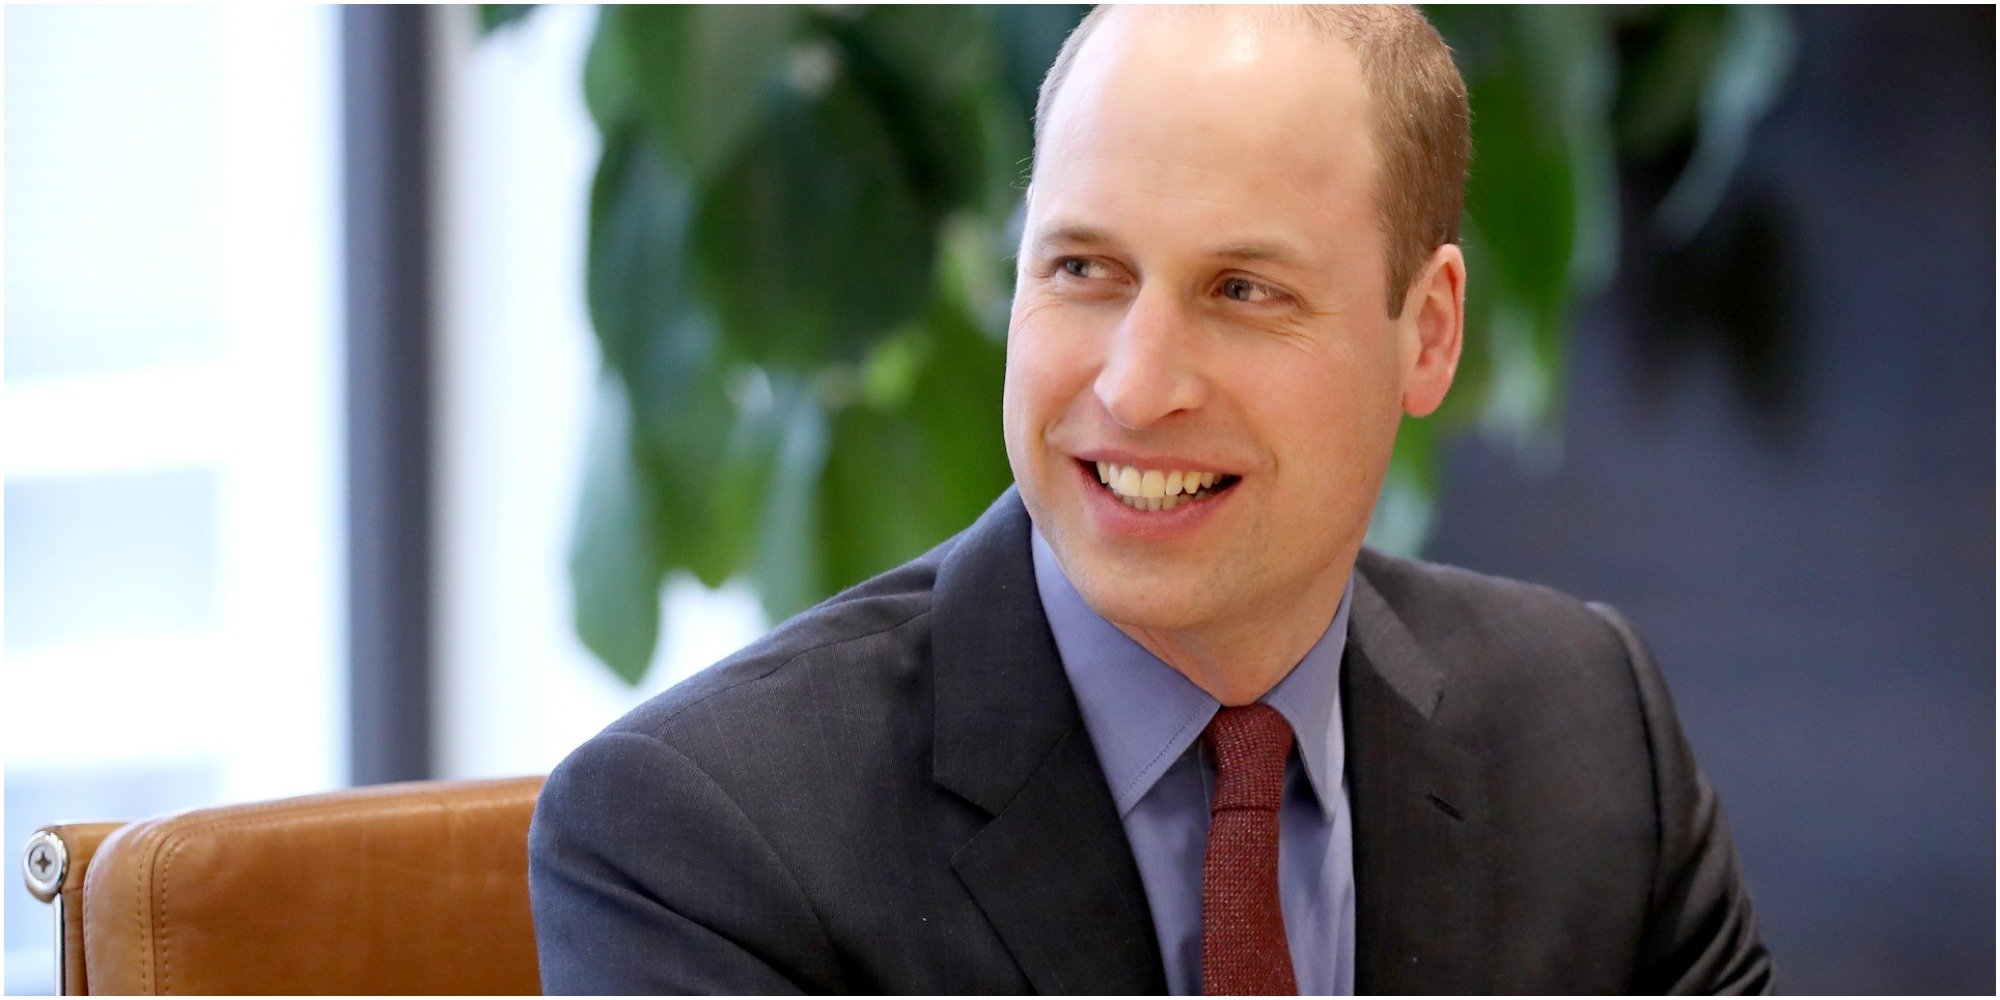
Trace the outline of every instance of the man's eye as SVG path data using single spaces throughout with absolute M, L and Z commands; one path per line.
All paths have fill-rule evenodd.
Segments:
M 1070 257 L 1061 259 L 1058 263 L 1058 270 L 1066 276 L 1081 279 L 1087 279 L 1096 275 L 1097 265 L 1093 262 L 1086 259 Z
M 1270 301 L 1276 297 L 1275 291 L 1268 286 L 1240 277 L 1226 278 L 1221 290 L 1226 297 L 1240 302 L 1259 303 Z

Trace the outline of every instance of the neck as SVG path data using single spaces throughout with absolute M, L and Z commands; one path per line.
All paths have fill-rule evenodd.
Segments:
M 1281 682 L 1323 636 L 1337 612 L 1351 573 L 1334 575 L 1331 587 L 1317 587 L 1283 613 L 1234 616 L 1229 622 L 1178 629 L 1150 628 L 1111 623 L 1226 707 L 1253 704 Z

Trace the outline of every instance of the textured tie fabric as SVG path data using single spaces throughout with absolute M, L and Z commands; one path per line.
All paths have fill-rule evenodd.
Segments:
M 1283 799 L 1285 768 L 1294 740 L 1292 730 L 1279 711 L 1263 703 L 1220 709 L 1201 737 L 1215 760 L 1217 774 L 1202 882 L 1202 989 L 1207 995 L 1258 995 L 1295 994 L 1297 990 L 1280 902 L 1278 870 L 1279 810 Z

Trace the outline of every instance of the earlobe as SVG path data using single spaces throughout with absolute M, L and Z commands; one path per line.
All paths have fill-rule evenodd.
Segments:
M 1410 325 L 1406 333 L 1414 342 L 1414 355 L 1406 365 L 1402 404 L 1406 414 L 1423 418 L 1436 410 L 1442 402 L 1452 382 L 1462 348 L 1464 320 L 1465 265 L 1462 252 L 1456 244 L 1446 244 L 1437 248 L 1410 292 L 1403 320 Z

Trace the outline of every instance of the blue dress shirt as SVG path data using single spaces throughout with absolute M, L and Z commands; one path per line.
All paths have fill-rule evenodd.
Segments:
M 1164 963 L 1168 988 L 1176 994 L 1199 994 L 1201 985 L 1201 885 L 1215 767 L 1198 740 L 1220 703 L 1095 612 L 1071 584 L 1038 530 L 1032 539 L 1037 588 L 1071 686 L 1115 801 L 1145 888 Z M 1280 816 L 1280 896 L 1297 985 L 1302 994 L 1352 994 L 1354 981 L 1355 899 L 1339 682 L 1353 589 L 1351 578 L 1328 630 L 1286 677 L 1261 699 L 1284 715 L 1298 739 L 1287 768 L 1286 793 Z

